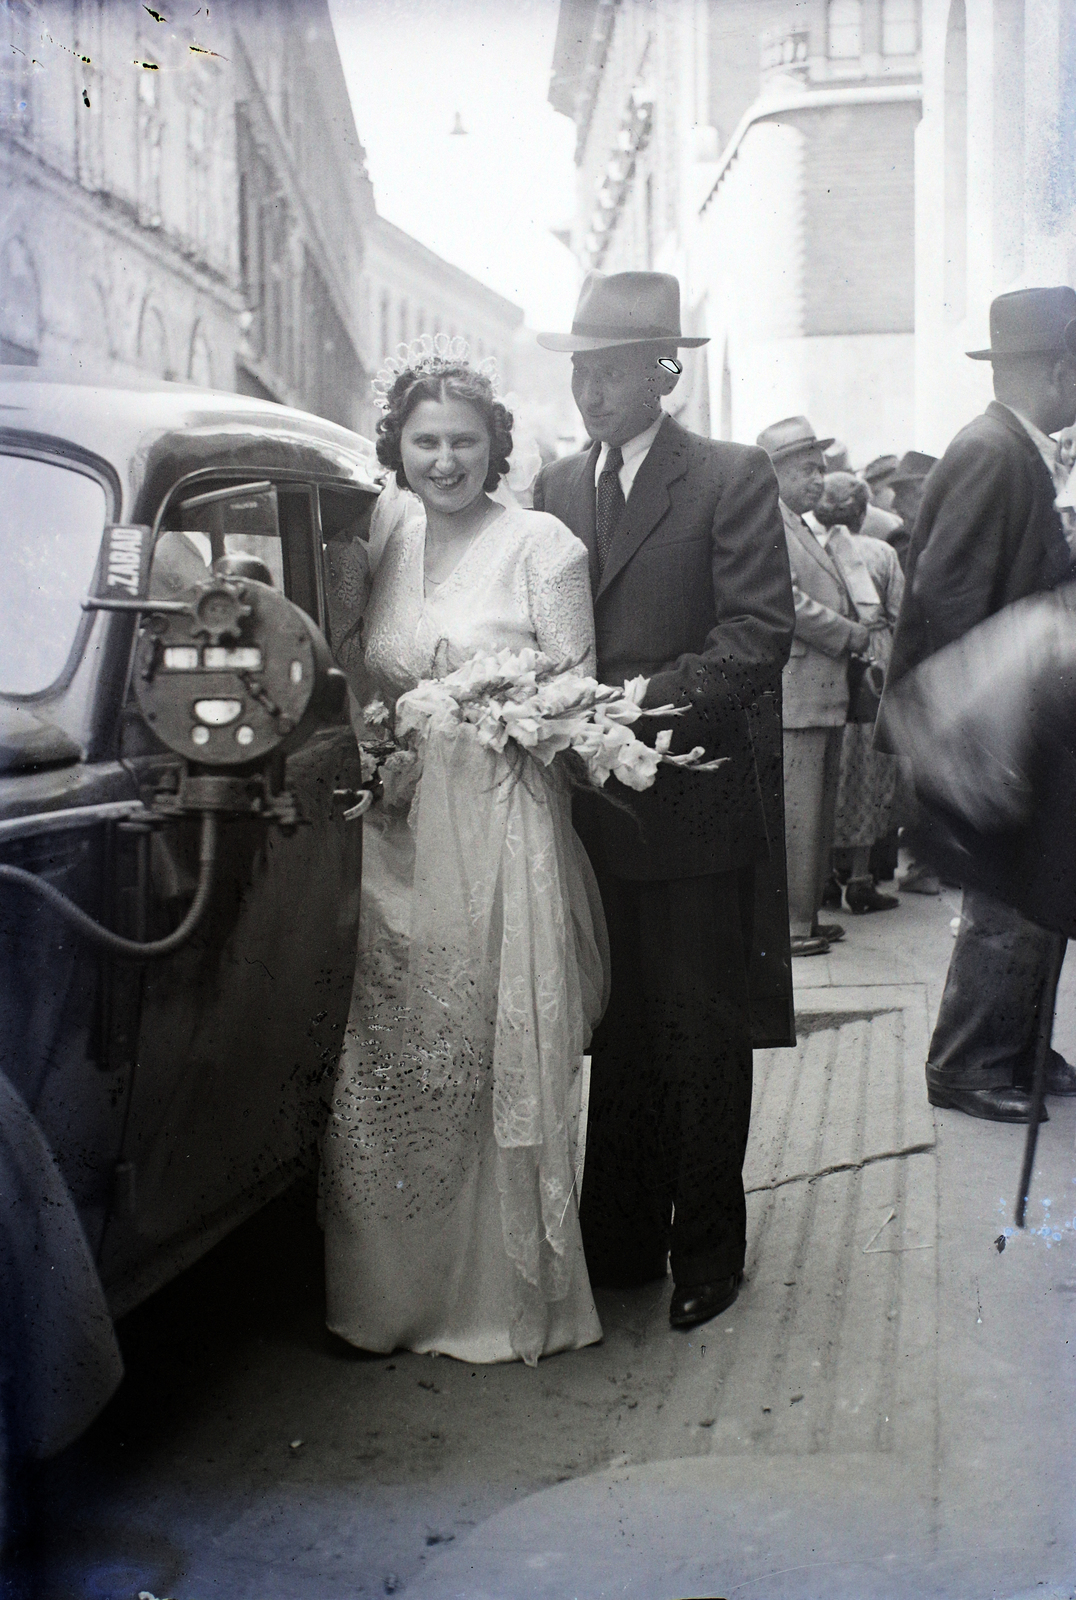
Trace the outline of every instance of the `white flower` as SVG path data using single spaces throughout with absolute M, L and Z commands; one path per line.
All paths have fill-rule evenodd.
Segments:
M 362 708 L 362 715 L 364 723 L 371 726 L 381 726 L 388 722 L 390 714 L 388 706 L 380 698 L 376 698 Z
M 627 680 L 624 685 L 623 694 L 626 699 L 641 707 L 649 686 L 649 678 L 640 676 L 633 679 Z
M 672 738 L 672 730 L 666 729 L 658 732 L 655 738 L 654 747 L 661 754 L 666 755 L 670 750 Z
M 614 775 L 626 786 L 637 791 L 648 789 L 654 782 L 663 757 L 656 751 L 633 737 L 630 743 L 622 747 L 613 769 Z

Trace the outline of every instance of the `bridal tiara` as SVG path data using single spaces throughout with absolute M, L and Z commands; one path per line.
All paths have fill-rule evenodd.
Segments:
M 494 397 L 499 399 L 499 370 L 494 357 L 488 357 L 477 363 L 471 361 L 470 347 L 461 336 L 450 337 L 442 333 L 435 336 L 427 334 L 406 344 L 399 344 L 394 355 L 387 357 L 371 384 L 375 400 L 383 412 L 388 410 L 391 391 L 400 375 L 410 369 L 416 377 L 433 376 L 451 367 L 466 363 L 490 382 Z

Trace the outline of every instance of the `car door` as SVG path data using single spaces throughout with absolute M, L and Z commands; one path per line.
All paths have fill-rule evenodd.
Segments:
M 133 1303 L 285 1184 L 312 1154 L 324 1078 L 335 1066 L 348 1013 L 356 954 L 362 838 L 361 822 L 344 820 L 347 801 L 360 782 L 356 741 L 345 711 L 288 757 L 273 778 L 295 796 L 302 821 L 292 830 L 248 816 L 223 819 L 219 877 L 208 919 L 186 948 L 145 968 L 141 978 L 138 1047 L 115 1200 L 102 1253 L 102 1271 L 115 1308 Z M 276 584 L 322 626 L 327 622 L 318 485 L 264 473 L 260 499 L 274 514 L 232 532 L 204 507 L 215 486 L 198 483 L 173 491 L 158 537 L 159 552 L 167 538 L 182 540 L 183 562 L 240 554 L 263 561 Z M 148 842 L 146 871 L 153 915 L 174 924 L 194 889 L 194 821 L 188 820 L 156 830 Z M 131 702 L 124 726 L 124 754 L 146 793 L 175 781 L 176 759 L 154 748 Z

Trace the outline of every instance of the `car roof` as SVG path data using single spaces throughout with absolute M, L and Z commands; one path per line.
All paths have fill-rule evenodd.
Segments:
M 258 398 L 140 376 L 125 377 L 87 372 L 75 375 L 36 368 L 0 366 L 0 439 L 29 434 L 39 443 L 52 441 L 105 461 L 122 483 L 124 516 L 146 511 L 146 495 L 160 496 L 189 472 L 203 469 L 308 472 L 317 477 L 348 481 L 373 493 L 379 492 L 378 467 L 372 441 L 324 418 Z

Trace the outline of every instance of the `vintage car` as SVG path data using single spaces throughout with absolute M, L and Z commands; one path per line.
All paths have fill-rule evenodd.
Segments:
M 361 864 L 361 777 L 343 681 L 332 663 L 355 637 L 371 511 L 379 493 L 370 442 L 324 420 L 267 402 L 175 384 L 79 380 L 21 368 L 0 369 L 0 1068 L 32 1112 L 73 1198 L 114 1317 L 128 1311 L 291 1181 L 313 1148 L 322 1082 L 339 1051 L 353 983 Z M 117 936 L 105 949 L 86 919 Z

